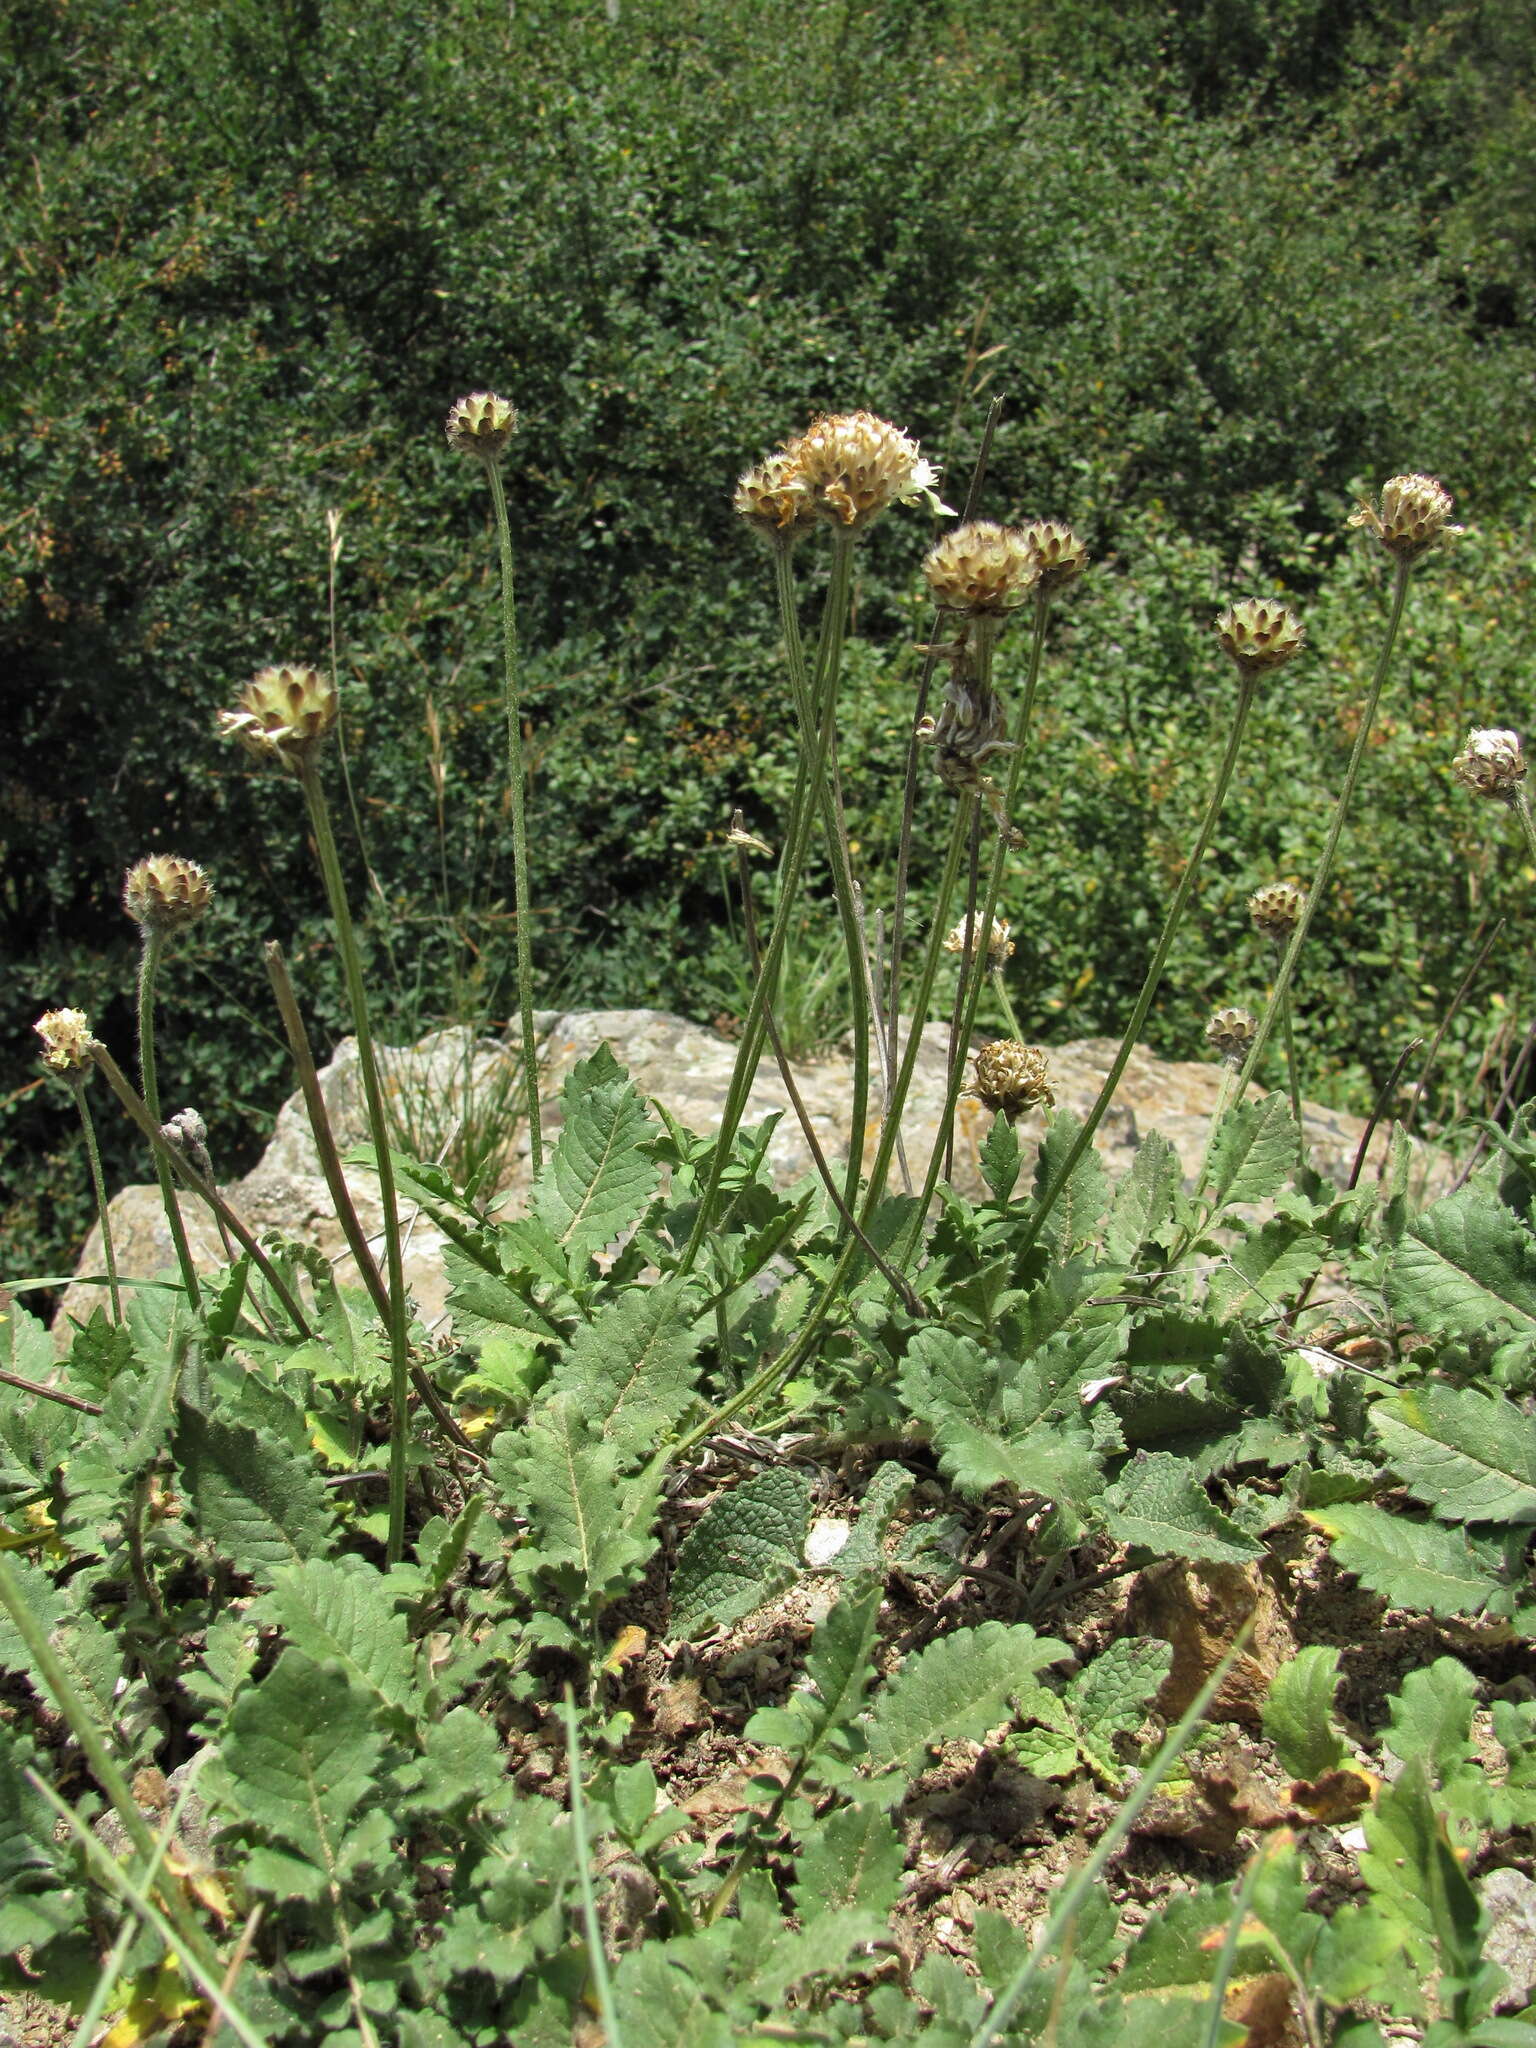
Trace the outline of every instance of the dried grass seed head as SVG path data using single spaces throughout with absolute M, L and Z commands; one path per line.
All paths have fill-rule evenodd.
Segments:
M 446 437 L 451 449 L 486 463 L 494 463 L 500 460 L 518 425 L 518 414 L 513 406 L 493 393 L 478 392 L 459 400 L 450 408 L 446 422 Z
M 815 491 L 799 466 L 799 441 L 792 441 L 741 473 L 733 497 L 734 510 L 758 532 L 775 545 L 784 545 L 801 536 L 816 523 Z
M 988 521 L 973 521 L 960 525 L 940 540 L 924 560 L 924 574 L 937 604 L 946 610 L 970 615 L 1003 616 L 1024 602 L 1039 579 L 1039 562 L 1023 531 Z
M 122 895 L 124 911 L 147 932 L 164 935 L 190 926 L 204 914 L 213 900 L 213 888 L 200 864 L 176 855 L 155 854 L 138 861 L 126 871 Z
M 1053 1107 L 1055 1098 L 1049 1083 L 1047 1053 L 1040 1047 L 1027 1047 L 1013 1038 L 992 1041 L 974 1054 L 975 1076 L 971 1093 L 987 1108 L 1004 1115 L 1011 1124 L 1021 1114 L 1038 1106 Z
M 859 531 L 893 503 L 923 501 L 935 515 L 953 514 L 937 497 L 939 470 L 922 455 L 918 443 L 889 423 L 866 411 L 818 417 L 791 448 L 821 513 L 846 528 Z
M 1468 790 L 1481 797 L 1512 803 L 1528 770 L 1519 735 L 1505 729 L 1474 729 L 1469 734 L 1463 750 L 1453 761 L 1453 772 Z
M 93 1042 L 89 1019 L 86 1013 L 70 1008 L 62 1008 L 44 1013 L 34 1024 L 34 1030 L 43 1041 L 42 1061 L 51 1071 L 65 1075 L 78 1075 L 91 1069 L 90 1047 Z
M 236 709 L 219 714 L 222 734 L 237 738 L 253 755 L 297 765 L 316 751 L 337 722 L 338 697 L 328 678 L 316 669 L 299 663 L 262 667 L 242 691 Z
M 1051 520 L 1035 520 L 1026 523 L 1021 531 L 1037 559 L 1039 588 L 1046 593 L 1053 593 L 1075 580 L 1086 570 L 1089 560 L 1087 549 L 1069 525 Z
M 1280 603 L 1248 598 L 1226 608 L 1215 621 L 1215 630 L 1222 649 L 1245 677 L 1254 677 L 1282 666 L 1300 653 L 1305 643 L 1305 631 L 1290 608 Z
M 1206 1028 L 1206 1039 L 1213 1049 L 1229 1060 L 1241 1060 L 1251 1047 L 1258 1029 L 1257 1021 L 1249 1010 L 1238 1007 L 1222 1007 L 1214 1012 Z
M 1418 472 L 1390 477 L 1383 486 L 1379 509 L 1368 501 L 1361 501 L 1347 524 L 1366 529 L 1400 561 L 1411 564 L 1443 538 L 1459 534 L 1465 530 L 1448 522 L 1454 499 L 1438 480 Z
M 1253 924 L 1262 935 L 1278 943 L 1288 940 L 1303 916 L 1306 900 L 1305 892 L 1298 886 L 1284 881 L 1262 886 L 1248 898 L 1248 908 Z
M 1006 919 L 995 916 L 987 930 L 987 964 L 990 971 L 1000 971 L 1008 959 L 1014 955 L 1016 948 L 1010 937 L 1010 922 Z M 973 950 L 970 920 L 962 920 L 949 931 L 942 944 L 947 952 L 972 956 Z M 979 916 L 976 921 L 978 929 L 980 922 Z

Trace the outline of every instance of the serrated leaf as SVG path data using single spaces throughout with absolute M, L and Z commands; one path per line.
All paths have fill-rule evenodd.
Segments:
M 1317 1271 L 1327 1250 L 1322 1238 L 1288 1218 L 1272 1217 L 1259 1229 L 1239 1239 L 1229 1250 L 1226 1262 L 1211 1274 L 1208 1299 L 1216 1313 L 1227 1319 L 1243 1312 L 1270 1312 L 1296 1294 Z
M 1333 1721 L 1333 1703 L 1339 1680 L 1339 1650 L 1312 1644 L 1281 1664 L 1271 1680 L 1263 1708 L 1263 1731 L 1275 1747 L 1281 1764 L 1295 1779 L 1316 1780 L 1342 1763 L 1348 1751 Z
M 569 1396 L 584 1414 L 591 1430 L 609 1440 L 626 1460 L 654 1450 L 660 1436 L 679 1422 L 694 1400 L 695 1358 L 701 1335 L 693 1326 L 694 1305 L 688 1289 L 680 1283 L 665 1281 L 632 1289 L 578 1330 L 550 1377 L 549 1393 Z
M 1215 1507 L 1183 1460 L 1164 1452 L 1139 1453 L 1103 1498 L 1102 1514 L 1105 1527 L 1115 1541 L 1148 1549 L 1160 1555 L 1242 1563 L 1262 1555 L 1262 1547 Z
M 57 1821 L 53 1808 L 26 1776 L 34 1771 L 46 1780 L 50 1775 L 29 1739 L 5 1723 L 0 1723 L 0 1898 L 30 1885 L 40 1889 L 56 1883 L 63 1858 L 55 1836 Z
M 1298 1162 L 1300 1134 L 1285 1096 L 1277 1091 L 1258 1102 L 1243 1101 L 1223 1117 L 1212 1142 L 1207 1184 L 1212 1215 L 1234 1203 L 1252 1204 L 1272 1199 L 1284 1187 Z
M 870 1720 L 869 1743 L 872 1768 L 894 1775 L 888 1789 L 899 1797 L 906 1772 L 920 1768 L 929 1749 L 954 1740 L 978 1739 L 1012 1714 L 1013 1703 L 1031 1695 L 1039 1686 L 1036 1674 L 1069 1653 L 1063 1643 L 1039 1636 L 1026 1624 L 988 1623 L 951 1632 L 909 1659 L 881 1691 Z
M 1101 1467 L 1087 1427 L 1076 1414 L 1031 1426 L 1034 1414 L 1047 1405 L 1055 1389 L 1030 1366 L 1005 1368 L 972 1340 L 929 1325 L 915 1335 L 900 1371 L 900 1389 L 909 1412 L 928 1423 L 943 1471 L 960 1492 L 976 1497 L 997 1483 L 1077 1506 L 1094 1497 L 1101 1483 Z M 1063 1359 L 1060 1378 L 1070 1377 L 1068 1360 Z
M 772 2010 L 790 1989 L 813 1978 L 842 1976 L 849 1970 L 856 1950 L 889 1937 L 884 1917 L 855 1907 L 821 1913 L 799 1931 L 780 1931 L 767 1946 L 760 1965 L 739 1988 L 740 1995 L 766 2010 Z
M 648 1943 L 625 1954 L 619 1961 L 613 1980 L 616 2006 L 623 2029 L 624 2048 L 733 2048 L 736 2035 L 729 2018 L 719 2011 L 714 1993 L 719 1984 L 713 1970 L 705 1967 L 706 1982 L 689 1966 L 691 1944 L 686 1942 Z
M 1091 1239 L 1108 1202 L 1108 1182 L 1103 1163 L 1092 1143 L 1086 1147 L 1057 1198 L 1040 1234 L 1040 1241 L 1062 1257 Z M 1033 1190 L 1037 1203 L 1048 1187 L 1054 1184 L 1082 1127 L 1080 1120 L 1064 1109 L 1055 1114 L 1041 1142 L 1034 1175 Z
M 1330 1537 L 1338 1564 L 1392 1604 L 1444 1616 L 1479 1612 L 1497 1589 L 1497 1555 L 1474 1543 L 1463 1531 L 1406 1519 L 1367 1503 L 1342 1503 L 1308 1511 L 1306 1518 Z
M 654 1547 L 648 1533 L 657 1498 L 653 1479 L 621 1480 L 618 1448 L 590 1437 L 578 1403 L 569 1395 L 549 1400 L 529 1422 L 497 1436 L 490 1457 L 490 1473 L 507 1503 L 528 1518 L 532 1529 L 531 1543 L 512 1559 L 513 1573 L 527 1583 L 536 1574 L 547 1576 L 558 1590 L 593 1607 L 613 1598 L 641 1572 Z
M 1105 1257 L 1110 1264 L 1130 1266 L 1144 1242 L 1153 1239 L 1172 1219 L 1183 1188 L 1183 1172 L 1176 1152 L 1161 1132 L 1150 1130 L 1138 1145 L 1130 1169 L 1117 1185 L 1103 1242 Z
M 829 1738 L 852 1721 L 874 1676 L 873 1651 L 882 1591 L 879 1581 L 864 1581 L 847 1591 L 816 1628 L 806 1662 L 807 1688 L 791 1694 L 788 1711 L 806 1730 L 796 1745 L 804 1758 L 811 1758 L 827 1744 Z
M 860 1501 L 858 1520 L 846 1545 L 832 1560 L 832 1569 L 846 1579 L 868 1572 L 882 1571 L 884 1567 L 883 1544 L 892 1516 L 913 1487 L 913 1477 L 907 1468 L 893 1460 L 887 1460 L 876 1470 Z
M 1145 1720 L 1150 1703 L 1162 1686 L 1172 1662 L 1172 1647 L 1163 1641 L 1148 1638 L 1122 1637 L 1109 1644 L 1068 1686 L 1065 1695 L 1086 1739 L 1106 1762 L 1113 1758 L 1116 1738 L 1135 1734 Z
M 339 1668 L 318 1666 L 292 1649 L 284 1652 L 268 1676 L 236 1698 L 216 1767 L 220 1799 L 277 1843 L 293 1849 L 326 1873 L 342 1865 L 345 1832 L 374 1791 L 384 1743 L 373 1727 L 371 1700 Z
M 317 1664 L 336 1663 L 357 1687 L 387 1707 L 403 1706 L 415 1693 L 414 1660 L 404 1616 L 396 1611 L 386 1578 L 360 1559 L 315 1558 L 275 1572 L 269 1591 L 250 1608 L 250 1621 L 278 1625 L 293 1645 Z
M 1454 1659 L 1442 1657 L 1423 1669 L 1406 1674 L 1399 1692 L 1389 1700 L 1388 1746 L 1402 1762 L 1421 1761 L 1441 1787 L 1446 1787 L 1473 1762 L 1472 1724 L 1479 1692 L 1473 1675 Z
M 995 1201 L 1001 1205 L 1009 1201 L 1017 1182 L 1021 1166 L 1019 1142 L 1016 1130 L 1006 1117 L 995 1116 L 987 1137 L 979 1148 L 978 1159 L 983 1178 Z
M 1387 1300 L 1399 1319 L 1430 1335 L 1481 1336 L 1492 1330 L 1536 1334 L 1536 1241 L 1527 1225 L 1501 1204 L 1474 1188 L 1465 1188 L 1438 1201 L 1409 1221 L 1392 1254 L 1384 1282 Z
M 889 1817 L 875 1805 L 855 1805 L 838 1809 L 815 1827 L 799 1857 L 792 1894 L 802 1922 L 830 1907 L 858 1906 L 881 1916 L 888 1914 L 900 1893 L 906 1851 Z
M 266 1584 L 277 1569 L 329 1551 L 335 1544 L 335 1521 L 322 1478 L 313 1465 L 270 1431 L 213 1419 L 181 1402 L 174 1448 L 198 1535 L 258 1582 Z
M 1375 1900 L 1389 1908 L 1402 1925 L 1404 1944 L 1426 1979 L 1437 1964 L 1450 1975 L 1466 1975 L 1476 1968 L 1481 1953 L 1480 1906 L 1447 1837 L 1444 1821 L 1435 1809 L 1423 1760 L 1415 1757 L 1392 1784 L 1384 1786 L 1363 1823 L 1369 1847 L 1360 1857 L 1360 1870 Z
M 557 1143 L 532 1193 L 531 1212 L 543 1222 L 575 1265 L 607 1246 L 638 1218 L 659 1184 L 660 1168 L 641 1148 L 654 1130 L 644 1102 L 605 1044 L 574 1068 L 561 1091 L 564 1125 Z
M 1374 1403 L 1369 1415 L 1394 1470 L 1414 1497 L 1430 1506 L 1439 1520 L 1524 1524 L 1536 1521 L 1536 1423 L 1507 1397 L 1485 1395 L 1472 1389 L 1428 1384 Z
M 810 1503 L 810 1480 L 795 1467 L 769 1467 L 709 1505 L 684 1542 L 672 1580 L 671 1627 L 685 1639 L 692 1640 L 710 1626 L 722 1626 L 739 1619 L 794 1582 L 799 1575 Z

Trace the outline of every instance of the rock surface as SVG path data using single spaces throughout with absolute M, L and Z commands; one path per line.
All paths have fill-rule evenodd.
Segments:
M 402 1145 L 423 1157 L 436 1157 L 442 1145 L 482 1135 L 497 1162 L 504 1213 L 517 1214 L 529 1183 L 526 1123 L 514 1114 L 521 1079 L 516 1046 L 450 1029 L 381 1056 L 386 1093 L 398 1112 Z M 572 1068 L 606 1042 L 643 1094 L 658 1099 L 685 1125 L 703 1132 L 717 1129 L 736 1049 L 732 1040 L 673 1015 L 645 1010 L 538 1013 L 546 1136 L 560 1129 L 559 1090 Z M 295 1094 L 281 1109 L 266 1153 L 253 1171 L 224 1190 L 234 1209 L 254 1231 L 273 1229 L 319 1246 L 345 1281 L 357 1278 L 324 1181 L 301 1099 Z M 1137 1049 L 1095 1140 L 1114 1179 L 1127 1169 L 1146 1131 L 1156 1127 L 1173 1144 L 1188 1176 L 1196 1171 L 1223 1079 L 1218 1063 L 1161 1061 Z M 174 1255 L 156 1187 L 123 1188 L 111 1202 L 111 1219 L 119 1269 L 126 1276 L 146 1277 L 173 1267 Z M 836 1051 L 794 1070 L 806 1109 L 829 1160 L 847 1160 L 854 1135 L 850 1128 L 851 1062 Z M 935 1135 L 945 1090 L 947 1026 L 935 1022 L 924 1031 L 902 1137 L 915 1178 L 921 1175 Z M 770 1166 L 782 1186 L 813 1170 L 811 1157 L 771 1057 L 760 1068 L 747 1103 L 747 1121 L 785 1111 L 770 1145 Z M 1094 1102 L 1117 1046 L 1109 1039 L 1072 1042 L 1050 1053 L 1057 1106 L 1083 1116 Z M 368 1138 L 355 1041 L 345 1040 L 320 1076 L 322 1089 L 342 1156 Z M 425 1324 L 443 1323 L 442 1236 L 409 1204 L 406 1278 Z M 1304 1104 L 1307 1138 L 1316 1167 L 1343 1182 L 1364 1128 L 1356 1117 Z M 992 1124 L 992 1113 L 963 1097 L 957 1117 L 954 1183 L 963 1194 L 981 1190 L 977 1152 Z M 182 1199 L 195 1261 L 211 1270 L 225 1259 L 216 1229 L 194 1198 Z M 382 1219 L 376 1179 L 366 1168 L 348 1168 L 347 1181 L 364 1228 L 378 1242 Z M 78 1278 L 65 1295 L 54 1328 L 65 1341 L 71 1320 L 84 1320 L 106 1292 Z M 1018 1124 L 1027 1181 L 1044 1127 L 1038 1111 Z M 81 1276 L 103 1272 L 99 1234 L 93 1230 L 76 1271 Z M 879 1124 L 872 1118 L 861 1135 L 865 1159 L 872 1157 Z M 1380 1160 L 1386 1137 L 1377 1134 L 1369 1173 Z

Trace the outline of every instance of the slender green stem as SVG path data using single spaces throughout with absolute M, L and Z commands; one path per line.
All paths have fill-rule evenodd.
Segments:
M 387 1543 L 388 1563 L 398 1562 L 403 1554 L 405 1529 L 410 1363 L 402 1241 L 389 1136 L 361 964 L 329 812 L 314 757 L 306 754 L 297 761 L 298 773 L 316 841 L 325 886 L 342 961 L 358 1049 L 358 1057 L 380 1186 L 389 1299 L 388 1327 L 391 1355 L 389 1520 Z
M 1001 968 L 991 969 L 991 978 L 994 990 L 1004 1014 L 1009 1033 L 1016 1041 L 1022 1042 L 1022 1033 L 1006 987 L 1004 974 Z
M 1536 824 L 1533 820 L 1530 802 L 1523 786 L 1517 786 L 1512 801 L 1512 806 L 1520 822 L 1530 858 L 1536 864 Z
M 622 2048 L 622 2035 L 601 1928 L 591 1870 L 591 1853 L 581 1776 L 578 1718 L 570 1685 L 565 1686 L 563 1699 L 573 1859 L 581 1904 L 589 1967 L 598 2006 L 602 2015 L 606 2048 Z
M 81 1123 L 101 1232 L 113 1322 L 121 1323 L 123 1315 L 107 1197 L 98 1143 L 83 1081 L 77 1074 L 69 1079 Z
M 1192 853 L 1179 883 L 1141 989 L 1116 1054 L 1101 1090 L 1055 1177 L 1042 1194 L 1031 1213 L 1021 1250 L 1026 1251 L 1037 1241 L 1045 1223 L 1109 1107 L 1156 996 L 1171 948 L 1196 884 L 1201 864 L 1226 799 L 1254 695 L 1255 682 L 1246 676 L 1240 680 L 1238 700 L 1220 767 Z M 1248 1073 L 1245 1069 L 1242 1086 L 1246 1086 Z
M 1241 1085 L 1245 1089 L 1260 1061 L 1279 1005 L 1289 990 L 1299 955 L 1326 888 L 1390 663 L 1406 597 L 1411 571 L 1409 562 L 1397 560 L 1394 587 L 1382 649 L 1364 707 L 1327 838 L 1298 920 L 1276 978 L 1275 998 L 1267 1008 L 1244 1066 Z
M 1291 1107 L 1298 1133 L 1298 1143 L 1302 1158 L 1306 1156 L 1306 1146 L 1299 1081 L 1299 1065 L 1295 1042 L 1292 1006 L 1289 987 L 1279 997 L 1281 1020 L 1285 1043 L 1287 1072 Z
M 535 1177 L 541 1172 L 543 1156 L 537 1047 L 533 1018 L 533 979 L 524 766 L 517 682 L 518 655 L 513 554 L 506 500 L 500 472 L 493 460 L 484 464 L 492 496 L 497 529 L 501 571 L 505 708 L 506 712 L 509 784 L 513 831 L 515 934 L 519 1011 L 528 1113 L 531 1170 Z
M 154 1024 L 155 985 L 164 944 L 164 934 L 144 926 L 138 987 L 138 1032 L 141 1090 L 152 1123 L 157 1130 L 162 1121 L 155 1061 Z M 193 1312 L 201 1312 L 201 1300 L 197 1277 L 169 1166 L 158 1146 L 153 1153 L 157 1181 L 185 1292 Z

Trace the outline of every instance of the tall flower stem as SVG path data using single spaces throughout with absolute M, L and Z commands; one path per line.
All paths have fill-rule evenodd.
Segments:
M 155 1061 L 154 1020 L 155 987 L 164 944 L 164 933 L 144 926 L 138 985 L 138 1033 L 141 1091 L 152 1122 L 157 1128 L 162 1120 Z M 153 1153 L 157 1181 L 183 1284 L 192 1311 L 201 1312 L 201 1297 L 195 1270 L 169 1167 L 159 1147 Z
M 1286 999 L 1299 955 L 1330 875 L 1387 673 L 1404 607 L 1411 571 L 1410 563 L 1398 557 L 1395 566 L 1394 586 L 1383 644 L 1362 714 L 1325 844 L 1296 925 L 1277 974 L 1274 995 L 1261 1020 L 1242 1071 L 1239 1093 L 1240 1100 L 1260 1061 L 1280 1004 Z
M 811 752 L 802 744 L 795 788 L 791 799 L 789 832 L 782 857 L 774 924 L 747 1009 L 708 1174 L 692 1232 L 681 1263 L 682 1272 L 692 1270 L 715 1216 L 720 1186 L 766 1038 L 765 1012 L 775 992 L 815 819 L 832 757 L 839 667 L 851 586 L 851 546 L 834 545 L 816 684 L 806 699 L 815 736 Z M 867 1090 L 867 1044 L 864 1082 Z
M 1021 1251 L 1031 1249 L 1109 1107 L 1156 996 L 1171 948 L 1196 884 L 1200 867 L 1225 801 L 1255 693 L 1255 679 L 1245 676 L 1239 680 L 1239 694 L 1220 768 L 1191 855 L 1179 883 L 1141 989 L 1111 1067 L 1097 1098 L 1054 1178 L 1043 1191 L 1030 1216 Z M 1238 1095 L 1249 1077 L 1246 1069 Z
M 543 1154 L 537 1047 L 533 1017 L 533 979 L 524 764 L 517 682 L 518 653 L 513 552 L 504 488 L 496 462 L 489 460 L 483 464 L 492 495 L 498 538 L 501 571 L 504 680 L 510 800 L 513 826 L 515 937 L 519 1011 L 527 1105 L 531 1171 L 536 1177 L 542 1169 Z
M 318 848 L 322 874 L 340 951 L 358 1049 L 358 1056 L 380 1187 L 389 1300 L 388 1328 L 391 1360 L 389 1494 L 387 1562 L 397 1563 L 403 1554 L 405 1528 L 410 1364 L 403 1250 L 388 1129 L 360 959 L 329 812 L 314 755 L 304 753 L 295 764 Z
M 1287 1074 L 1292 1113 L 1297 1126 L 1299 1147 L 1304 1160 L 1306 1151 L 1299 1078 L 1299 1065 L 1294 1035 L 1293 1014 L 1290 992 L 1288 987 L 1279 995 L 1280 1016 L 1285 1042 Z
M 87 1154 L 101 1233 L 113 1322 L 122 1323 L 123 1315 L 107 1198 L 98 1142 L 82 1079 L 77 1075 L 71 1075 L 68 1082 L 80 1120 Z
M 1532 861 L 1536 864 L 1536 824 L 1533 820 L 1530 802 L 1523 787 L 1516 787 L 1512 801 L 1512 806 L 1520 821 L 1527 849 Z

